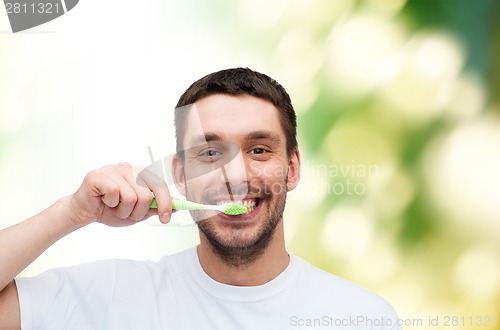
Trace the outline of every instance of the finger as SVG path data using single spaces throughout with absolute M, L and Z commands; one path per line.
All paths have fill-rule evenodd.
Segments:
M 150 213 L 150 207 L 153 197 L 152 191 L 150 189 L 144 181 L 140 176 L 140 172 L 145 168 L 138 166 L 133 166 L 133 175 L 128 175 L 124 176 L 125 179 L 135 191 L 137 198 L 137 200 L 133 210 L 130 215 L 129 218 L 135 221 L 141 221 L 146 219 L 157 212 Z
M 125 219 L 129 218 L 134 209 L 138 199 L 137 193 L 130 183 L 128 177 L 133 177 L 133 172 L 132 168 L 129 164 L 121 163 L 117 165 L 110 168 L 106 168 L 106 170 L 104 173 L 109 179 L 113 181 L 118 188 L 119 192 L 119 202 L 113 209 L 116 216 L 121 219 Z
M 157 203 L 157 213 L 161 222 L 164 223 L 169 223 L 172 213 L 171 198 L 168 187 L 165 181 L 147 169 L 143 169 L 138 176 L 141 180 L 142 184 L 146 186 L 152 191 Z
M 98 196 L 104 205 L 111 208 L 115 207 L 119 204 L 120 196 L 119 192 L 119 188 L 111 178 L 103 173 L 104 168 L 100 170 L 95 170 L 89 173 L 86 177 L 84 181 L 90 192 L 90 196 L 94 198 Z

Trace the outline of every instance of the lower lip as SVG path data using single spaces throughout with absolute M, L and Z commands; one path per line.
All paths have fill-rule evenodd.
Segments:
M 259 212 L 260 212 L 261 208 L 265 201 L 264 199 L 259 199 L 259 201 L 258 206 L 254 208 L 251 212 L 239 215 L 228 215 L 224 213 L 217 214 L 219 215 L 217 216 L 223 220 L 233 222 L 238 221 L 247 221 L 251 220 L 256 217 Z

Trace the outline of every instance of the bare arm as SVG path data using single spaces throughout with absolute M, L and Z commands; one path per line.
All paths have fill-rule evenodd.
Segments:
M 172 211 L 169 192 L 165 183 L 158 178 L 143 172 L 139 179 L 143 184 L 137 184 L 137 175 L 138 169 L 134 170 L 129 164 L 121 163 L 115 166 L 107 166 L 89 173 L 85 178 L 81 186 L 75 194 L 62 198 L 48 208 L 36 215 L 18 224 L 0 231 L 0 245 L 2 249 L 0 256 L 0 324 L 9 324 L 12 329 L 20 329 L 19 304 L 16 287 L 13 279 L 55 242 L 75 230 L 96 221 L 112 226 L 127 226 L 146 219 L 155 214 L 160 214 L 160 220 L 164 223 L 168 222 Z M 148 208 L 154 195 L 158 204 L 158 209 Z
M 7 287 L 0 292 L 0 324 L 2 330 L 7 330 L 14 329 L 16 330 L 21 329 L 20 318 L 19 300 L 18 298 L 16 285 L 14 281 L 11 281 Z

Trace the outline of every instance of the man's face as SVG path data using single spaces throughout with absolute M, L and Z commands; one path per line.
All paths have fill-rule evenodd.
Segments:
M 278 110 L 268 101 L 248 95 L 233 96 L 219 94 L 209 96 L 197 101 L 187 116 L 183 145 L 186 151 L 183 163 L 177 160 L 174 171 L 179 190 L 190 200 L 206 204 L 218 204 L 228 202 L 241 202 L 249 207 L 249 213 L 237 216 L 232 216 L 213 211 L 193 211 L 192 216 L 211 244 L 234 253 L 238 250 L 266 245 L 282 217 L 287 192 L 295 187 L 299 178 L 299 155 L 297 150 L 289 159 L 286 150 L 286 138 L 280 122 Z

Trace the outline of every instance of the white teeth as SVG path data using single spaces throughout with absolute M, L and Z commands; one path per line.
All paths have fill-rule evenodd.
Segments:
M 243 205 L 248 209 L 247 213 L 249 213 L 254 210 L 256 205 L 256 201 L 254 200 L 245 200 L 244 202 L 243 200 Z

